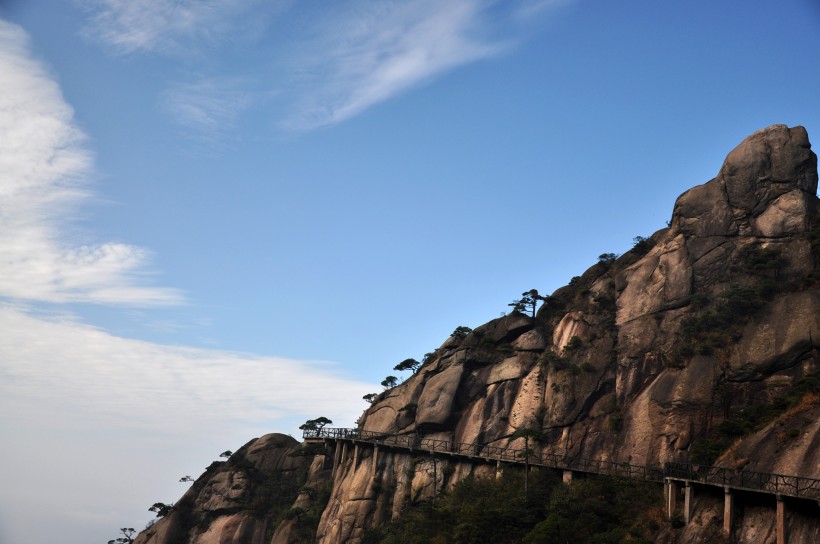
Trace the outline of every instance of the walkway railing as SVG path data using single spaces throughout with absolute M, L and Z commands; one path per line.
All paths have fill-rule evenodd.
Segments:
M 466 458 L 501 461 L 511 463 L 525 464 L 528 460 L 530 465 L 589 473 L 641 479 L 658 482 L 669 478 L 788 496 L 820 500 L 820 480 L 796 476 L 757 472 L 721 467 L 711 467 L 680 463 L 666 463 L 662 465 L 636 465 L 630 463 L 530 451 L 527 460 L 525 450 L 480 444 L 455 442 L 426 438 L 416 435 L 382 433 L 357 429 L 334 428 L 307 429 L 302 436 L 306 439 L 351 440 L 413 451 L 447 454 Z

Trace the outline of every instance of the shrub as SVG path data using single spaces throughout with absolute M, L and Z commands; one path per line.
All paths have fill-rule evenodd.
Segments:
M 654 245 L 651 239 L 648 239 L 642 236 L 637 236 L 633 238 L 634 244 L 632 250 L 638 255 L 643 255 L 647 253 L 651 250 Z
M 608 416 L 606 424 L 608 430 L 612 432 L 619 432 L 622 428 L 624 419 L 623 415 L 621 411 L 616 412 Z
M 755 244 L 751 244 L 741 248 L 737 254 L 738 258 L 734 269 L 750 274 L 757 275 L 772 275 L 777 276 L 779 271 L 785 264 L 785 259 L 782 257 L 778 248 L 769 247 L 765 248 Z
M 569 340 L 566 346 L 567 351 L 568 350 L 575 350 L 581 347 L 582 343 L 582 341 L 580 337 L 573 335 Z

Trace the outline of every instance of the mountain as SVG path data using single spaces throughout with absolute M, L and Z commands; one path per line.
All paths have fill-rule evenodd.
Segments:
M 534 317 L 517 311 L 471 330 L 458 329 L 404 382 L 378 395 L 359 420 L 359 428 L 380 433 L 507 448 L 532 448 L 545 453 L 646 466 L 672 462 L 694 463 L 820 479 L 820 203 L 817 197 L 817 161 L 804 128 L 775 125 L 754 133 L 729 153 L 716 178 L 679 196 L 667 227 L 641 239 L 624 255 L 605 254 L 593 266 L 545 299 Z M 411 453 L 397 449 L 349 448 L 334 444 L 302 444 L 281 435 L 270 435 L 251 441 L 226 462 L 210 466 L 167 516 L 139 535 L 137 544 L 262 544 L 310 541 L 359 543 L 368 528 L 386 525 L 412 503 L 447 490 L 468 476 L 495 477 L 497 465 L 460 458 L 444 459 L 434 474 Z M 732 530 L 737 542 L 763 541 L 773 536 L 776 523 L 761 505 L 749 504 Z M 791 542 L 820 542 L 817 512 L 795 511 L 790 519 Z M 681 530 L 659 527 L 656 539 L 666 542 L 708 542 L 709 526 L 693 523 Z M 705 493 L 697 499 L 704 519 L 720 519 L 723 498 Z M 531 430 L 532 441 L 513 434 Z

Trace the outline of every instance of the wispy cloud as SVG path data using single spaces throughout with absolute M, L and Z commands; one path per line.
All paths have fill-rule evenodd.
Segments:
M 173 304 L 181 301 L 181 295 L 174 290 L 142 285 L 149 256 L 147 250 L 122 243 L 82 244 L 68 237 L 69 217 L 92 196 L 88 189 L 88 181 L 93 172 L 91 155 L 84 145 L 85 137 L 73 122 L 73 111 L 64 101 L 58 86 L 43 65 L 31 56 L 27 36 L 21 28 L 0 20 L 0 73 L 4 74 L 0 96 L 0 133 L 4 136 L 0 150 L 0 245 L 0 297 L 52 302 L 89 302 L 143 305 Z
M 316 34 L 324 37 L 307 47 L 310 56 L 301 59 L 295 71 L 302 75 L 300 85 L 304 93 L 298 104 L 297 113 L 285 121 L 284 126 L 299 130 L 307 130 L 344 121 L 408 89 L 432 79 L 459 66 L 495 55 L 504 49 L 504 44 L 488 39 L 487 3 L 474 0 L 456 0 L 445 2 L 434 0 L 419 0 L 412 2 L 379 2 L 377 10 L 357 6 L 340 13 L 338 18 L 324 21 Z
M 264 4 L 263 0 L 77 0 L 92 16 L 84 31 L 88 36 L 114 48 L 117 52 L 130 53 L 142 51 L 155 52 L 175 52 L 182 44 L 189 43 L 201 44 L 215 42 L 236 28 L 237 23 L 252 7 Z
M 275 124 L 287 130 L 304 131 L 343 122 L 407 90 L 429 82 L 461 66 L 498 55 L 519 43 L 518 31 L 539 16 L 573 0 L 518 0 L 508 3 L 497 0 L 342 0 L 318 7 L 284 0 L 265 5 L 264 16 L 259 17 L 261 0 L 83 0 L 90 16 L 86 33 L 118 52 L 176 53 L 184 49 L 189 63 L 199 49 L 219 43 L 221 47 L 232 47 L 228 37 L 251 25 L 265 30 L 243 33 L 266 38 L 267 54 L 243 55 L 244 81 L 264 81 L 277 92 L 266 94 L 266 99 L 275 94 L 286 112 Z M 213 78 L 170 86 L 164 97 L 168 111 L 191 135 L 212 143 L 228 134 L 249 104 L 240 79 Z M 229 67 L 218 67 L 213 56 L 200 57 L 215 74 Z M 279 39 L 269 37 L 286 26 L 289 30 Z
M 252 104 L 253 98 L 252 94 L 243 88 L 245 82 L 236 79 L 218 78 L 206 78 L 194 82 L 177 84 L 168 89 L 163 96 L 164 107 L 191 138 L 215 145 L 221 142 L 233 132 L 240 114 Z

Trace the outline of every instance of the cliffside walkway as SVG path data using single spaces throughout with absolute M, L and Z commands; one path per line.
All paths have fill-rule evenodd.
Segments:
M 346 428 L 321 428 L 305 430 L 303 436 L 306 441 L 336 441 L 367 444 L 375 448 L 373 466 L 374 472 L 379 448 L 397 449 L 412 453 L 447 456 L 470 462 L 486 462 L 509 463 L 563 470 L 564 482 L 571 482 L 573 472 L 642 479 L 665 484 L 667 515 L 671 518 L 679 512 L 678 503 L 682 496 L 683 519 L 687 524 L 693 517 L 695 484 L 724 488 L 724 534 L 731 534 L 735 511 L 736 491 L 743 491 L 767 494 L 776 498 L 777 544 L 786 544 L 786 517 L 783 496 L 820 502 L 820 480 L 798 476 L 759 472 L 720 467 L 668 462 L 662 465 L 638 465 L 625 462 L 584 458 L 575 456 L 531 451 L 527 456 L 525 450 L 481 444 L 453 442 L 426 438 L 410 434 L 393 434 Z
M 666 463 L 662 465 L 639 465 L 622 462 L 531 451 L 528 459 L 529 465 L 576 472 L 643 479 L 663 483 L 670 479 L 742 490 L 820 501 L 820 480 L 804 477 L 680 463 Z M 340 428 L 322 428 L 304 431 L 303 438 L 307 440 L 325 439 L 361 442 L 413 452 L 440 454 L 472 460 L 496 461 L 525 465 L 527 462 L 524 449 L 507 448 L 496 446 L 438 440 L 411 435 L 388 434 L 356 429 Z

